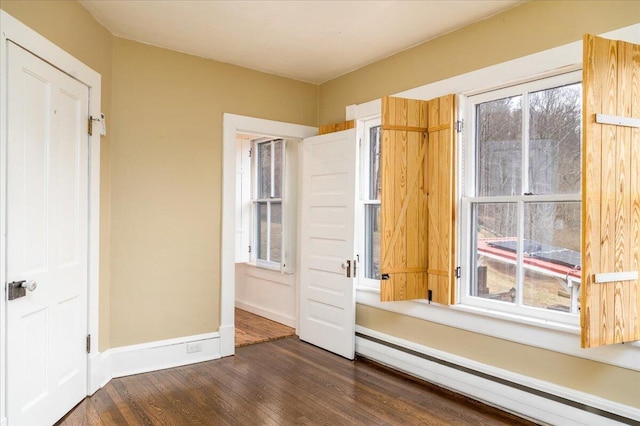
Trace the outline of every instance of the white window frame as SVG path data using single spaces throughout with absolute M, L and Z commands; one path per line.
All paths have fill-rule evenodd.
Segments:
M 381 126 L 381 118 L 377 116 L 358 121 L 358 142 L 360 145 L 360 168 L 361 172 L 359 176 L 359 195 L 356 206 L 358 221 L 357 225 L 358 227 L 357 240 L 359 259 L 358 286 L 363 288 L 379 290 L 380 286 L 380 281 L 376 279 L 368 278 L 365 275 L 368 265 L 368 260 L 366 255 L 367 235 L 367 229 L 365 216 L 367 205 L 381 205 L 380 200 L 370 200 L 369 195 L 370 171 L 370 130 L 377 126 Z
M 518 224 L 524 224 L 524 204 L 539 202 L 581 202 L 581 194 L 526 195 L 522 194 L 511 196 L 475 196 L 476 187 L 475 182 L 476 174 L 475 165 L 477 149 L 476 142 L 476 106 L 485 102 L 521 95 L 523 104 L 522 136 L 523 140 L 521 176 L 523 192 L 528 190 L 528 174 L 524 167 L 528 149 L 528 119 L 524 119 L 528 110 L 526 103 L 528 93 L 581 82 L 581 71 L 579 70 L 540 78 L 467 96 L 464 102 L 465 108 L 464 112 L 467 130 L 463 140 L 463 159 L 464 179 L 462 187 L 460 231 L 461 239 L 460 254 L 461 272 L 459 304 L 465 305 L 561 323 L 579 325 L 579 311 L 567 313 L 523 305 L 522 275 L 525 269 L 536 269 L 523 263 L 523 249 L 519 247 L 517 261 L 505 262 L 523 266 L 516 269 L 516 299 L 514 303 L 493 300 L 471 295 L 473 275 L 472 270 L 475 251 L 472 225 L 472 208 L 474 204 L 489 203 L 513 203 L 517 204 Z M 576 303 L 580 283 L 567 277 L 571 293 L 572 306 Z M 519 245 L 521 245 L 524 237 L 524 229 L 521 225 L 517 230 Z M 560 278 L 560 274 L 544 273 Z
M 260 138 L 251 141 L 252 163 L 252 187 L 251 210 L 251 222 L 252 226 L 251 237 L 251 251 L 250 262 L 256 266 L 262 268 L 276 270 L 282 270 L 285 253 L 285 223 L 284 219 L 285 215 L 286 171 L 286 140 L 281 138 Z M 259 190 L 259 181 L 258 146 L 266 143 L 271 143 L 271 192 L 269 198 L 258 198 Z M 280 260 L 276 262 L 270 260 L 271 254 L 271 250 L 270 246 L 271 242 L 271 203 L 279 203 L 281 207 L 281 253 Z M 257 258 L 258 251 L 259 229 L 258 223 L 259 219 L 257 205 L 266 203 L 267 207 L 267 260 Z M 275 149 L 272 142 L 280 141 L 282 148 L 281 192 L 280 197 L 275 197 L 274 186 L 275 173 L 273 173 L 275 165 Z

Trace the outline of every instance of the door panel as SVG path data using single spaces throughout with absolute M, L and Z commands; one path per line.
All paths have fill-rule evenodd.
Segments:
M 86 395 L 87 274 L 88 214 L 88 144 L 87 125 L 89 92 L 87 87 L 15 45 L 8 43 L 8 78 L 7 217 L 7 277 L 9 282 L 25 280 L 37 282 L 37 287 L 23 297 L 7 302 L 7 413 L 10 424 L 53 424 Z
M 302 170 L 303 174 L 301 203 L 302 207 L 301 239 L 300 312 L 299 335 L 301 339 L 350 359 L 354 358 L 355 338 L 355 292 L 353 266 L 355 260 L 354 235 L 357 159 L 356 133 L 354 129 L 305 139 L 303 143 Z M 350 277 L 346 277 L 346 260 L 351 261 Z

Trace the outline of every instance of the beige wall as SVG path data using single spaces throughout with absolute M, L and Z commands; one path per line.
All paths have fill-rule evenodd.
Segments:
M 101 75 L 102 92 L 101 97 L 102 112 L 106 115 L 108 123 L 111 116 L 112 61 L 114 37 L 91 16 L 85 8 L 75 1 L 17 1 L 1 0 L 0 8 L 42 35 L 90 67 Z M 101 157 L 100 264 L 100 312 L 99 316 L 100 350 L 104 350 L 110 347 L 110 323 L 109 318 L 110 302 L 110 155 L 111 133 L 109 128 L 108 136 L 101 138 Z
M 640 6 L 638 1 L 551 1 L 535 0 L 490 18 L 415 47 L 320 85 L 319 98 L 319 125 L 345 120 L 345 106 L 368 101 L 523 56 L 579 40 L 586 33 L 601 33 L 640 22 Z
M 222 181 L 222 118 L 224 112 L 315 126 L 317 86 L 121 39 L 115 39 L 113 81 L 112 209 L 111 347 L 217 331 L 220 313 L 220 266 Z
M 362 305 L 357 305 L 357 324 L 371 329 L 442 351 L 519 374 L 598 396 L 620 403 L 640 408 L 640 372 L 613 366 L 602 363 L 516 343 L 422 320 Z

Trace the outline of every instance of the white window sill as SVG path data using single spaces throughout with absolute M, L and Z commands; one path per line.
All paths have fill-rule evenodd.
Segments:
M 635 342 L 588 349 L 580 348 L 580 326 L 547 321 L 499 312 L 488 309 L 457 305 L 445 306 L 423 300 L 396 302 L 379 302 L 380 289 L 360 286 L 356 288 L 356 302 L 360 304 L 472 332 L 561 353 L 634 370 L 640 371 L 640 342 Z
M 550 320 L 541 319 L 499 311 L 491 309 L 459 304 L 458 304 L 448 307 L 452 310 L 490 317 L 504 321 L 509 321 L 530 326 L 539 327 L 561 332 L 573 334 L 579 336 L 581 331 L 579 324 L 569 324 Z M 579 318 L 576 318 L 578 322 L 579 323 Z
M 280 264 L 272 263 L 251 262 L 247 262 L 246 265 L 251 266 L 257 268 L 274 271 L 279 272 L 281 271 L 281 267 Z

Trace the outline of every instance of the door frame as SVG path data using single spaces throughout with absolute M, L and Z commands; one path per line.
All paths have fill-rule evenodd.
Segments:
M 222 160 L 223 174 L 222 215 L 221 264 L 221 287 L 219 332 L 220 338 L 220 353 L 222 357 L 235 354 L 235 327 L 234 323 L 235 291 L 235 229 L 236 171 L 236 133 L 264 134 L 293 139 L 303 139 L 307 137 L 317 135 L 318 129 L 314 127 L 237 115 L 228 113 L 223 113 L 223 135 Z
M 0 134 L 0 152 L 2 153 L 0 163 L 0 246 L 5 256 L 0 256 L 0 284 L 1 289 L 0 316 L 3 331 L 0 336 L 0 412 L 0 425 L 4 426 L 7 422 L 6 411 L 6 393 L 8 392 L 6 378 L 6 315 L 7 309 L 6 284 L 6 224 L 7 208 L 6 201 L 7 163 L 7 91 L 8 87 L 7 68 L 7 43 L 11 41 L 89 87 L 89 113 L 96 116 L 100 113 L 101 97 L 101 76 L 96 72 L 33 30 L 4 11 L 0 9 L 0 63 L 3 69 L 0 85 L 0 129 L 4 129 Z M 96 373 L 92 374 L 92 361 L 97 364 L 99 353 L 98 349 L 99 335 L 99 241 L 100 175 L 100 132 L 95 132 L 89 138 L 89 183 L 88 275 L 88 332 L 92 337 L 92 348 L 87 357 L 87 395 L 91 394 L 100 387 Z

